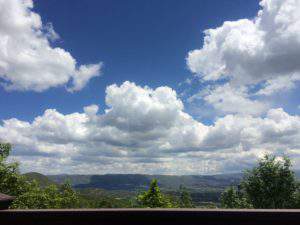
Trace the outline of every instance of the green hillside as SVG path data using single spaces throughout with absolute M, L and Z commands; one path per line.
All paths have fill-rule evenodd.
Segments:
M 152 179 L 157 179 L 160 187 L 164 193 L 179 197 L 179 187 L 182 185 L 186 187 L 190 193 L 195 205 L 203 205 L 203 203 L 212 202 L 218 203 L 222 192 L 228 187 L 239 183 L 242 177 L 242 174 L 239 173 L 235 174 L 205 175 L 187 175 L 183 176 L 167 175 L 156 175 L 134 174 L 117 174 L 95 175 L 52 175 L 48 177 L 58 183 L 63 183 L 65 180 L 69 180 L 76 189 L 85 196 L 90 196 L 94 198 L 105 195 L 112 196 L 110 195 L 115 195 L 122 199 L 126 196 L 133 198 L 140 192 L 147 189 Z
M 74 187 L 79 188 L 99 188 L 107 190 L 127 190 L 131 191 L 134 190 L 146 189 L 152 179 L 157 179 L 159 184 L 162 189 L 169 190 L 176 190 L 182 185 L 186 186 L 187 188 L 195 190 L 199 189 L 203 190 L 208 189 L 223 189 L 227 187 L 232 185 L 236 185 L 240 180 L 242 176 L 241 174 L 208 175 L 187 175 L 183 176 L 165 175 L 155 175 L 133 174 L 107 174 L 105 175 L 54 175 L 48 176 L 50 179 L 58 183 L 62 183 L 69 180 Z
M 195 191 L 216 190 L 222 190 L 229 186 L 236 185 L 239 183 L 242 178 L 243 174 L 241 173 L 234 173 L 230 174 L 206 175 L 185 175 L 181 176 L 171 175 L 156 175 L 134 174 L 116 174 L 94 175 L 51 175 L 47 177 L 56 183 L 62 184 L 66 181 L 70 181 L 73 187 L 82 189 L 83 188 L 100 188 L 106 190 L 120 190 L 131 191 L 145 189 L 149 184 L 152 179 L 157 179 L 159 184 L 162 189 L 169 190 L 176 190 L 182 185 L 190 189 Z M 300 174 L 299 169 L 294 172 L 296 176 L 299 180 Z
M 91 178 L 94 175 L 79 175 L 75 174 L 71 175 L 61 174 L 57 174 L 59 175 L 48 175 L 47 177 L 52 181 L 59 184 L 63 184 L 64 182 L 68 181 L 73 185 L 71 186 L 76 186 L 80 184 L 85 184 L 89 183 Z
M 30 173 L 25 173 L 24 176 L 30 181 L 35 180 L 43 187 L 47 186 L 51 184 L 57 184 L 57 183 L 50 179 L 46 176 L 40 173 L 34 172 L 28 172 Z

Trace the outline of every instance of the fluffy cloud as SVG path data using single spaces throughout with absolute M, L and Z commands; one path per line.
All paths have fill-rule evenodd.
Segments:
M 271 105 L 277 101 L 273 98 L 272 103 L 265 102 L 271 99 L 267 97 L 279 92 L 286 91 L 297 87 L 300 77 L 300 66 L 299 62 L 300 54 L 300 0 L 260 0 L 261 9 L 253 19 L 242 19 L 235 21 L 225 21 L 222 26 L 213 29 L 209 29 L 204 32 L 204 43 L 202 48 L 193 50 L 189 52 L 186 60 L 189 68 L 203 83 L 214 83 L 214 87 L 209 89 L 203 96 L 203 89 L 195 95 L 197 98 L 201 97 L 204 102 L 210 105 L 215 109 L 215 113 L 219 115 L 227 113 L 257 115 L 264 114 Z
M 59 38 L 59 36 L 54 30 L 51 24 L 43 25 L 41 18 L 38 14 L 32 11 L 33 7 L 33 0 L 0 0 L 0 77 L 1 85 L 7 90 L 31 90 L 39 92 L 46 90 L 52 87 L 56 87 L 66 85 L 71 81 L 71 86 L 67 89 L 74 92 L 82 89 L 91 78 L 100 75 L 101 63 L 95 64 L 78 66 L 75 59 L 65 49 L 51 47 L 50 42 Z
M 235 88 L 231 87 L 228 83 L 224 85 L 218 85 L 213 87 L 209 86 L 207 88 L 192 96 L 188 99 L 190 103 L 196 99 L 202 99 L 207 103 L 212 105 L 215 109 L 223 114 L 230 113 L 246 115 L 253 115 L 257 116 L 262 114 L 266 112 L 268 108 L 268 104 L 257 100 L 251 99 L 251 97 L 248 93 L 247 89 L 243 86 L 239 88 L 235 87 Z
M 24 170 L 35 170 L 48 173 L 60 173 L 64 172 L 75 173 L 111 173 L 116 172 L 133 173 L 137 172 L 144 173 L 194 174 L 208 172 L 232 171 L 247 167 L 265 152 L 271 152 L 277 154 L 285 153 L 300 156 L 300 146 L 298 141 L 300 137 L 300 117 L 287 114 L 281 109 L 270 109 L 264 118 L 247 115 L 227 115 L 216 120 L 214 124 L 207 126 L 195 120 L 185 112 L 181 100 L 177 97 L 176 92 L 168 87 L 159 87 L 155 89 L 138 86 L 130 82 L 125 82 L 121 86 L 113 85 L 106 88 L 106 103 L 108 107 L 103 114 L 99 113 L 97 104 L 85 107 L 82 113 L 62 114 L 53 109 L 46 110 L 43 115 L 37 117 L 31 122 L 21 121 L 15 118 L 3 121 L 0 131 L 0 140 L 13 143 L 15 149 L 13 153 L 15 159 L 21 160 Z M 244 163 L 234 163 L 234 159 Z
M 255 94 L 260 95 L 268 96 L 280 91 L 288 90 L 292 89 L 296 87 L 296 83 L 300 80 L 300 74 L 293 74 L 295 75 L 287 76 L 283 76 L 279 77 L 269 80 L 267 80 L 261 89 Z
M 279 77 L 290 76 L 299 79 L 300 67 L 299 63 L 300 53 L 300 1 L 296 0 L 262 0 L 260 4 L 262 8 L 253 20 L 245 19 L 229 22 L 225 22 L 222 26 L 215 29 L 209 29 L 205 31 L 205 36 L 203 48 L 191 51 L 187 58 L 187 63 L 191 71 L 200 75 L 206 80 L 216 80 L 225 77 L 229 77 L 233 83 L 238 84 L 257 84 L 256 83 L 275 79 Z
M 82 112 L 63 114 L 54 109 L 47 109 L 42 115 L 35 118 L 32 122 L 22 121 L 15 118 L 4 120 L 0 126 L 0 141 L 10 142 L 14 145 L 13 158 L 20 161 L 24 171 L 34 170 L 47 173 L 142 173 L 193 174 L 237 171 L 252 166 L 254 162 L 266 152 L 279 155 L 286 154 L 292 157 L 296 168 L 300 168 L 300 116 L 290 115 L 281 108 L 273 109 L 264 96 L 268 96 L 280 91 L 294 88 L 300 79 L 300 69 L 298 61 L 300 54 L 300 2 L 296 0 L 264 0 L 260 2 L 262 8 L 253 20 L 245 19 L 225 23 L 220 27 L 205 31 L 204 47 L 189 52 L 187 63 L 191 71 L 201 77 L 202 90 L 189 100 L 199 98 L 214 108 L 219 116 L 212 124 L 207 125 L 195 119 L 185 111 L 183 103 L 175 91 L 168 87 L 151 88 L 146 86 L 142 87 L 127 81 L 119 86 L 114 84 L 107 87 L 104 112 L 100 114 L 98 105 L 85 106 Z M 0 1 L 0 76 L 3 86 L 9 90 L 29 90 L 42 91 L 52 87 L 66 85 L 68 91 L 77 91 L 83 88 L 91 78 L 100 74 L 102 64 L 76 65 L 75 59 L 63 49 L 51 47 L 49 42 L 59 38 L 51 24 L 43 25 L 39 15 L 32 11 L 32 1 Z M 7 18 L 12 18 L 9 24 Z

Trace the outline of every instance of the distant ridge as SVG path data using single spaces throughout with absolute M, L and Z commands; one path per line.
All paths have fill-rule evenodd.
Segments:
M 152 179 L 157 179 L 161 188 L 171 190 L 177 189 L 182 185 L 190 189 L 196 190 L 203 189 L 216 189 L 220 190 L 224 189 L 229 186 L 234 186 L 238 184 L 241 180 L 244 174 L 240 173 L 232 173 L 230 174 L 206 175 L 184 175 L 180 176 L 174 175 L 157 175 L 135 174 L 116 174 L 94 175 L 67 175 L 63 174 L 59 175 L 52 175 L 46 176 L 51 180 L 56 183 L 62 183 L 68 180 L 76 188 L 99 188 L 107 190 L 129 190 L 129 191 L 148 188 L 147 187 Z M 298 180 L 300 177 L 300 171 L 298 170 L 294 172 Z
M 182 185 L 188 188 L 193 189 L 219 188 L 223 189 L 229 186 L 238 184 L 242 177 L 242 174 L 239 173 L 235 174 L 206 175 L 185 175 L 181 176 L 171 175 L 156 175 L 134 174 L 117 174 L 95 175 L 51 175 L 47 177 L 57 183 L 62 183 L 68 179 L 75 188 L 99 188 L 107 190 L 129 190 L 146 189 L 152 179 L 157 179 L 161 188 L 171 190 L 177 189 Z
M 30 181 L 35 180 L 43 187 L 53 184 L 58 184 L 52 180 L 45 175 L 44 175 L 40 173 L 34 172 L 31 172 L 23 174 L 26 178 L 26 179 Z

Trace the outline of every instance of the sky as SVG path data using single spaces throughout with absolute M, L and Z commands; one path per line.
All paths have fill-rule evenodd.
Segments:
M 11 160 L 20 162 L 22 172 L 34 171 L 50 174 L 66 173 L 76 174 L 135 173 L 160 174 L 206 174 L 238 172 L 251 167 L 265 154 L 273 154 L 279 157 L 286 155 L 290 157 L 296 169 L 300 169 L 300 101 L 299 97 L 300 63 L 300 0 L 267 0 L 255 1 L 233 0 L 229 1 L 209 0 L 172 1 L 104 0 L 99 1 L 61 0 L 38 1 L 26 0 L 0 0 L 0 141 L 13 144 Z

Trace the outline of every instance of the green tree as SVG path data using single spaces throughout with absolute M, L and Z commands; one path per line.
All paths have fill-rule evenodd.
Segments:
M 295 198 L 298 186 L 294 173 L 291 169 L 291 161 L 286 157 L 283 158 L 283 160 L 276 160 L 275 156 L 266 155 L 263 159 L 259 161 L 259 164 L 251 170 L 246 172 L 244 180 L 242 182 L 242 187 L 254 208 L 291 208 L 295 207 L 296 198 Z
M 180 190 L 179 203 L 179 207 L 182 208 L 193 208 L 194 206 L 192 202 L 191 196 L 190 195 L 186 188 L 184 186 L 180 185 L 179 192 Z
M 291 169 L 291 161 L 286 157 L 281 160 L 277 160 L 275 156 L 266 155 L 259 161 L 258 165 L 251 170 L 246 171 L 243 179 L 240 185 L 239 191 L 237 191 L 233 188 L 228 189 L 223 193 L 221 198 L 222 206 L 226 208 L 246 208 L 250 207 L 257 208 L 295 208 L 300 206 L 298 198 L 299 194 L 299 185 L 296 180 L 294 173 Z
M 242 194 L 237 191 L 234 187 L 231 187 L 227 189 L 221 194 L 221 206 L 224 208 L 252 208 L 252 206 L 249 202 L 247 198 Z
M 50 185 L 45 188 L 41 188 L 36 181 L 32 181 L 30 190 L 18 196 L 11 206 L 11 208 L 34 209 L 45 209 L 50 208 L 54 209 L 65 208 L 79 208 L 79 199 L 77 195 L 71 188 L 68 184 L 64 184 L 60 188 L 55 185 Z
M 56 187 L 49 186 L 44 190 L 41 189 L 36 181 L 32 181 L 34 182 L 31 182 L 31 188 L 26 192 L 16 197 L 11 206 L 11 208 L 18 209 L 39 209 L 54 208 L 58 208 L 56 204 L 54 203 L 57 203 L 56 196 L 53 195 L 49 196 L 49 189 L 53 189 Z
M 0 192 L 6 194 L 14 196 L 18 196 L 28 191 L 31 187 L 30 183 L 26 180 L 24 176 L 20 175 L 19 171 L 19 167 L 18 163 L 9 163 L 7 162 L 7 158 L 9 155 L 11 150 L 11 146 L 10 144 L 0 143 Z
M 0 143 L 0 159 L 1 161 L 6 159 L 7 158 L 9 154 L 11 149 L 11 145 L 8 143 Z
M 70 183 L 68 182 L 67 182 L 61 186 L 59 192 L 61 197 L 60 208 L 78 208 L 80 205 L 80 199 L 78 195 L 72 188 Z
M 170 208 L 174 207 L 169 198 L 162 194 L 160 189 L 158 185 L 158 183 L 156 179 L 153 179 L 151 182 L 149 189 L 149 190 L 139 195 L 138 194 L 137 200 L 139 204 L 141 207 L 158 208 Z
M 55 208 L 74 208 L 79 207 L 79 199 L 77 193 L 72 189 L 70 184 L 67 183 L 58 188 L 56 185 L 50 185 L 44 188 L 40 187 L 40 185 L 35 181 L 28 181 L 26 177 L 20 174 L 19 169 L 18 163 L 11 163 L 7 162 L 7 157 L 9 156 L 11 149 L 11 144 L 6 144 L 0 143 L 0 192 L 3 193 L 14 196 L 16 197 L 11 206 L 11 208 L 20 208 L 25 209 L 34 208 L 38 209 Z

